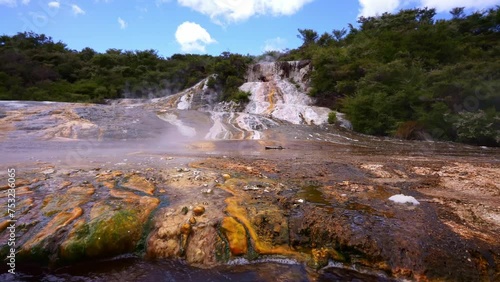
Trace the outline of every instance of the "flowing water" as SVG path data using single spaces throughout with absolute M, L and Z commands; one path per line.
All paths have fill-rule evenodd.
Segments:
M 236 281 L 241 282 L 265 282 L 288 281 L 298 282 L 307 281 L 376 281 L 380 282 L 393 280 L 384 277 L 365 274 L 355 270 L 336 267 L 327 268 L 319 273 L 309 273 L 305 266 L 288 260 L 281 260 L 277 259 L 265 261 L 249 263 L 236 262 L 231 265 L 217 267 L 209 269 L 203 269 L 190 266 L 180 261 L 165 260 L 151 261 L 144 260 L 131 255 L 89 263 L 83 263 L 50 271 L 34 267 L 13 277 L 9 274 L 0 274 L 0 281 L 34 281 L 57 282 L 61 281 L 78 282 L 148 281 L 163 282 L 197 282 L 201 281 L 214 282 Z

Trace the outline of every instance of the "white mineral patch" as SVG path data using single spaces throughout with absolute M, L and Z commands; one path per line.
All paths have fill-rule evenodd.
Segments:
M 295 124 L 315 124 L 317 125 L 326 123 L 331 109 L 313 106 L 314 102 L 312 98 L 305 93 L 305 88 L 302 82 L 310 67 L 307 66 L 301 69 L 298 68 L 300 62 L 289 62 L 293 66 L 289 78 L 282 78 L 283 74 L 276 63 L 259 63 L 260 70 L 256 72 L 250 72 L 248 76 L 248 82 L 242 85 L 240 89 L 251 93 L 249 104 L 245 107 L 245 112 L 253 114 L 263 115 L 282 120 Z M 267 81 L 260 80 L 261 76 L 266 77 Z
M 229 115 L 229 113 L 221 112 L 211 112 L 211 118 L 213 122 L 213 124 L 208 133 L 206 134 L 205 139 L 211 140 L 222 139 L 231 139 L 232 135 L 230 130 L 228 128 L 228 124 L 223 120 L 225 119 L 224 115 Z
M 176 115 L 169 113 L 164 113 L 166 114 L 162 114 L 158 115 L 159 118 L 175 126 L 176 126 L 179 131 L 183 136 L 192 137 L 196 136 L 196 132 L 195 128 L 185 125 L 182 121 L 178 119 Z
M 187 94 L 183 94 L 178 103 L 177 108 L 181 110 L 187 110 L 191 108 L 191 106 L 193 95 L 189 93 Z
M 407 196 L 403 194 L 398 194 L 390 197 L 389 200 L 390 200 L 396 203 L 400 203 L 402 204 L 409 203 L 414 205 L 418 205 L 420 204 L 415 198 L 411 196 Z
M 273 121 L 261 116 L 246 114 L 248 113 L 230 112 L 217 112 L 211 111 L 210 114 L 213 124 L 204 138 L 209 140 L 226 139 L 252 139 L 256 140 L 261 139 L 263 135 L 262 131 L 267 129 L 273 125 L 278 125 Z
M 245 112 L 253 114 L 268 116 L 295 124 L 323 124 L 327 122 L 328 116 L 330 110 L 327 108 L 312 106 L 313 102 L 311 98 L 306 94 L 298 90 L 294 85 L 287 81 L 275 79 L 277 81 L 269 82 L 248 82 L 239 87 L 243 91 L 251 92 L 249 104 L 245 107 Z

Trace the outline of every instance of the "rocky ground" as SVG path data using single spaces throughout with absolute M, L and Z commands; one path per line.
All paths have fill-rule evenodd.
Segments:
M 213 268 L 232 263 L 272 260 L 294 261 L 305 265 L 309 281 L 333 279 L 338 268 L 354 272 L 348 277 L 372 281 L 399 279 L 422 281 L 500 281 L 500 181 L 500 150 L 443 143 L 386 140 L 357 135 L 334 127 L 282 126 L 267 131 L 265 140 L 175 140 L 175 129 L 147 112 L 132 108 L 113 109 L 102 106 L 60 105 L 37 105 L 17 108 L 3 107 L 4 117 L 0 119 L 2 153 L 4 157 L 0 163 L 1 186 L 0 206 L 5 207 L 0 222 L 0 242 L 8 242 L 9 231 L 7 168 L 16 168 L 16 256 L 19 269 L 31 265 L 47 266 L 53 269 L 67 265 L 125 254 L 134 254 L 146 260 L 183 260 L 189 265 L 201 268 Z M 413 196 L 419 205 L 395 203 L 388 198 L 397 194 Z M 282 150 L 265 150 L 266 146 L 282 146 Z M 2 257 L 7 256 L 8 248 L 3 244 Z

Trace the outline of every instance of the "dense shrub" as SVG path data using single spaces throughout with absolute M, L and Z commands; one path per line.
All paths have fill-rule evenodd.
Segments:
M 336 112 L 333 111 L 329 113 L 328 116 L 328 122 L 329 124 L 333 124 L 337 121 Z

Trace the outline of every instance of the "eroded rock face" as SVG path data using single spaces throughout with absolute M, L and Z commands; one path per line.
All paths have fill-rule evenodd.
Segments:
M 273 80 L 277 76 L 281 79 L 289 79 L 299 84 L 304 91 L 308 87 L 309 81 L 310 72 L 312 68 L 311 62 L 307 60 L 302 61 L 269 62 L 258 63 L 251 66 L 247 73 L 246 78 L 247 82 L 267 82 Z
M 56 265 L 93 258 L 101 258 L 135 251 L 144 233 L 150 215 L 159 203 L 158 198 L 144 195 L 154 184 L 138 181 L 133 182 L 142 188 L 135 192 L 126 191 L 110 184 L 123 181 L 122 173 L 115 171 L 107 173 L 99 173 L 97 169 L 93 171 L 71 170 L 54 170 L 49 174 L 44 169 L 40 173 L 35 170 L 26 174 L 31 181 L 21 182 L 27 184 L 24 189 L 32 193 L 18 193 L 17 196 L 20 203 L 17 207 L 16 219 L 19 250 L 18 256 L 21 261 L 30 261 L 43 262 Z M 143 176 L 135 176 L 141 180 Z M 2 232 L 2 236 L 6 236 L 6 232 Z M 72 183 L 81 183 L 76 186 Z
M 251 66 L 247 74 L 247 82 L 240 87 L 240 90 L 251 92 L 250 101 L 243 111 L 248 113 L 268 116 L 295 124 L 323 124 L 327 122 L 329 110 L 328 108 L 317 107 L 313 106 L 314 101 L 308 94 L 309 77 L 311 69 L 311 64 L 307 61 L 292 61 L 288 62 L 262 63 Z

